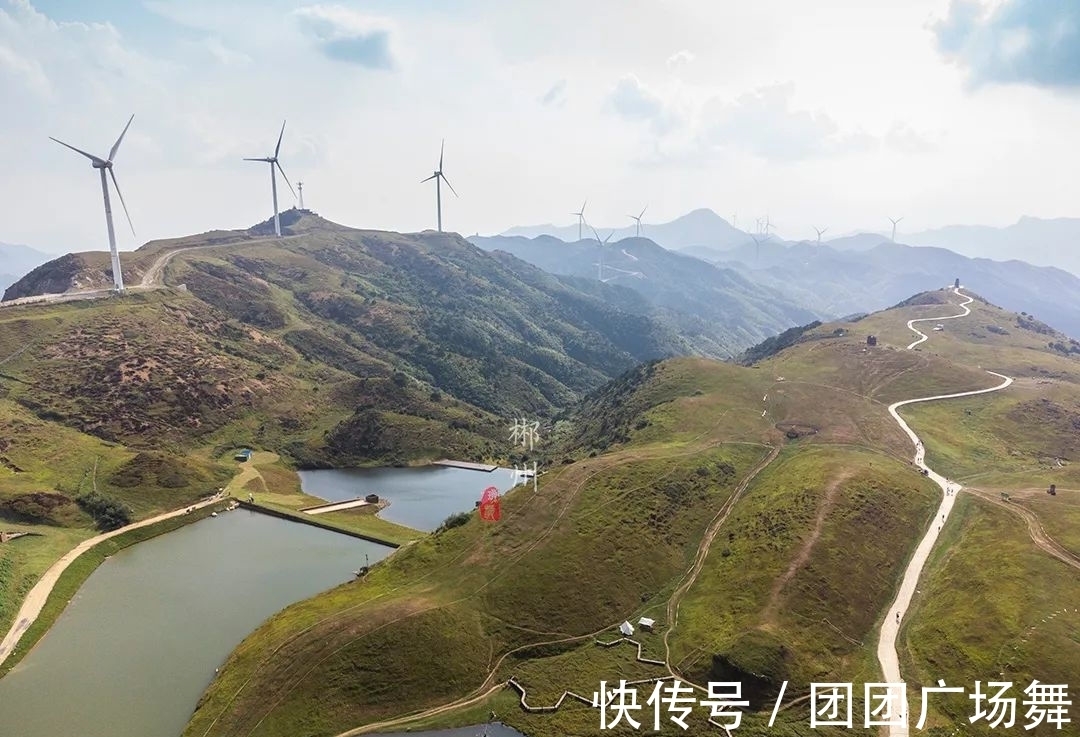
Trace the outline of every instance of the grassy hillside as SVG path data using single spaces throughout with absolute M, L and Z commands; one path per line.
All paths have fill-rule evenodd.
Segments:
M 638 634 L 646 658 L 658 659 L 687 681 L 742 680 L 760 713 L 746 716 L 746 734 L 805 734 L 809 682 L 878 680 L 877 630 L 911 553 L 934 517 L 940 491 L 910 466 L 911 444 L 885 410 L 896 399 L 995 385 L 983 369 L 1018 370 L 1018 392 L 908 408 L 903 413 L 926 440 L 929 462 L 947 468 L 946 452 L 1006 485 L 1026 458 L 1059 457 L 1047 474 L 1065 490 L 1056 497 L 1024 495 L 1023 507 L 1047 521 L 1040 529 L 1076 544 L 1062 520 L 1071 519 L 1075 448 L 1065 434 L 1078 388 L 1070 379 L 1079 359 L 1048 347 L 1053 337 L 1026 329 L 991 331 L 981 326 L 1023 324 L 1024 320 L 977 300 L 972 314 L 910 352 L 906 320 L 953 311 L 947 295 L 934 293 L 859 321 L 811 327 L 788 347 L 746 367 L 689 358 L 644 365 L 587 396 L 579 411 L 562 419 L 560 438 L 579 461 L 551 468 L 536 494 L 524 487 L 507 495 L 500 523 L 470 522 L 404 549 L 375 569 L 368 579 L 293 606 L 265 624 L 238 648 L 207 692 L 187 731 L 188 735 L 329 735 L 366 724 L 377 729 L 470 723 L 496 709 L 501 719 L 535 736 L 596 732 L 597 713 L 572 701 L 554 714 L 525 714 L 502 684 L 512 675 L 534 705 L 553 704 L 566 689 L 589 696 L 601 680 L 655 678 L 667 669 L 635 661 L 633 646 L 600 646 L 617 638 L 616 624 L 643 615 L 657 619 L 657 632 Z M 983 667 L 1007 651 L 1012 671 L 1069 683 L 1078 662 L 1066 653 L 1071 630 L 1054 619 L 1056 651 L 1009 646 L 1027 624 L 1073 603 L 1067 597 L 1020 603 L 1020 582 L 1047 582 L 1053 591 L 1075 588 L 1078 571 L 1051 557 L 1028 536 L 1026 518 L 965 492 L 907 618 L 901 649 L 904 673 L 915 682 L 945 675 L 968 684 L 998 676 Z M 963 718 L 960 701 L 934 710 L 931 723 L 948 732 Z M 767 709 L 784 679 L 790 706 L 769 730 Z M 975 590 L 1001 625 L 974 627 L 984 609 L 956 596 Z M 947 410 L 973 421 L 961 431 L 933 414 Z M 991 443 L 986 453 L 965 461 L 971 443 Z M 944 568 L 977 560 L 980 575 Z M 1008 540 L 1007 563 L 986 546 Z M 867 332 L 881 336 L 877 346 L 865 346 Z M 958 632 L 966 632 L 961 649 L 950 645 Z M 1001 452 L 996 436 L 1021 456 Z M 971 432 L 981 419 L 989 435 Z M 1058 378 L 1040 385 L 1045 370 Z

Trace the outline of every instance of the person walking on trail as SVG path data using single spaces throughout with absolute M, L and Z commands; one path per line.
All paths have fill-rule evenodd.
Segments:
M 900 622 L 900 613 L 898 612 L 896 612 L 896 621 L 898 625 Z

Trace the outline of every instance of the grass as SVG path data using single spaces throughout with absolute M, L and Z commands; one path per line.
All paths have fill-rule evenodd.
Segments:
M 1016 683 L 1010 695 L 1018 697 L 1018 728 L 1025 724 L 1022 692 L 1035 678 L 1044 683 L 1076 684 L 1080 677 L 1080 572 L 1040 552 L 1030 541 L 1023 526 L 1009 512 L 961 494 L 944 532 L 944 542 L 931 558 L 901 634 L 904 657 L 902 668 L 908 676 L 909 690 L 943 679 L 950 685 L 962 685 L 970 692 L 976 681 L 1006 680 Z M 964 696 L 950 696 L 934 702 L 936 720 L 966 724 L 973 704 Z M 964 727 L 967 734 L 979 735 L 993 734 L 982 721 Z M 1044 726 L 1028 732 L 1037 735 L 1064 734 Z M 912 708 L 919 709 L 917 698 Z
M 809 682 L 871 680 L 876 671 L 874 634 L 879 615 L 895 592 L 907 558 L 933 513 L 939 493 L 934 485 L 898 462 L 863 450 L 819 445 L 789 449 L 755 480 L 725 526 L 726 534 L 714 545 L 700 577 L 684 599 L 672 647 L 672 659 L 680 671 L 699 683 L 714 680 L 726 669 L 738 670 L 749 683 L 752 672 L 777 686 L 789 679 L 789 697 L 807 692 Z M 764 665 L 770 652 L 785 653 L 769 665 Z
M 7 673 L 26 655 L 53 624 L 82 584 L 105 559 L 125 548 L 171 531 L 204 518 L 226 506 L 224 502 L 220 505 L 205 507 L 190 514 L 178 516 L 113 537 L 99 543 L 75 559 L 59 577 L 38 617 L 22 636 L 18 644 L 0 667 L 0 677 Z

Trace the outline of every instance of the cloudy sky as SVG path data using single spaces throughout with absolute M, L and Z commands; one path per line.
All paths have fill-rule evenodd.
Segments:
M 646 222 L 666 221 L 696 207 L 709 207 L 745 228 L 767 212 L 783 238 L 812 237 L 814 224 L 838 233 L 859 229 L 888 230 L 887 218 L 904 216 L 901 232 L 955 223 L 1009 224 L 1022 216 L 1080 216 L 1075 179 L 1080 163 L 1080 2 L 1050 0 L 765 0 L 720 2 L 701 0 L 344 0 L 329 4 L 282 0 L 0 0 L 1 200 L 0 239 L 54 251 L 103 248 L 105 240 L 100 188 L 88 161 L 48 140 L 49 135 L 104 156 L 132 113 L 134 119 L 115 166 L 141 244 L 147 240 L 249 225 L 271 215 L 267 166 L 240 160 L 270 154 L 283 120 L 288 119 L 280 158 L 291 181 L 304 180 L 306 206 L 347 225 L 407 231 L 435 226 L 433 183 L 419 184 L 436 165 L 441 138 L 446 138 L 445 173 L 461 198 L 444 200 L 444 225 L 463 234 L 499 232 L 513 225 L 574 222 L 571 213 L 588 197 L 588 217 L 598 225 L 627 225 L 626 214 L 649 206 Z M 119 230 L 122 250 L 137 245 L 130 232 Z M 282 209 L 293 202 L 279 180 Z

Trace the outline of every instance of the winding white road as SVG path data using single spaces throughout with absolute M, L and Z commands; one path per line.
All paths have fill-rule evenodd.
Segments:
M 940 486 L 944 495 L 928 531 L 916 549 L 906 570 L 897 595 L 886 614 L 879 636 L 877 654 L 886 683 L 902 683 L 896 644 L 900 624 L 909 606 L 921 573 L 946 519 L 950 513 L 961 485 L 950 481 L 928 467 L 924 461 L 924 447 L 918 436 L 898 414 L 898 408 L 910 404 L 976 395 L 1003 390 L 1013 383 L 1013 379 L 995 372 L 987 372 L 1003 380 L 996 386 L 985 389 L 905 400 L 894 403 L 887 409 L 915 445 L 914 463 L 921 469 L 925 469 L 929 478 Z M 972 297 L 962 294 L 959 287 L 952 292 L 968 300 L 959 305 L 965 312 L 955 315 L 911 320 L 906 325 L 922 337 L 906 347 L 910 350 L 929 338 L 913 326 L 915 322 L 938 321 L 968 316 L 971 312 L 967 305 L 973 301 Z M 889 737 L 909 737 L 909 711 L 905 702 L 898 710 L 895 701 L 889 710 L 893 714 L 903 711 L 903 723 L 889 726 Z

